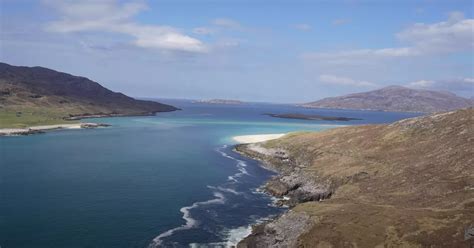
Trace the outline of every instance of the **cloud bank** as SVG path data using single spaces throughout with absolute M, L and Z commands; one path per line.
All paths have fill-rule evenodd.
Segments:
M 326 84 L 337 85 L 345 86 L 362 87 L 376 87 L 377 85 L 373 83 L 366 81 L 361 80 L 357 80 L 350 78 L 332 75 L 328 75 L 324 74 L 319 76 L 319 81 Z
M 151 25 L 147 25 L 136 23 L 132 18 L 149 7 L 142 1 L 134 1 L 125 3 L 121 3 L 115 0 L 96 0 L 74 1 L 46 0 L 45 3 L 55 9 L 60 16 L 59 20 L 48 23 L 46 27 L 46 31 L 61 33 L 86 32 L 101 32 L 121 34 L 129 36 L 133 38 L 131 43 L 138 47 L 165 50 L 170 50 L 190 52 L 206 52 L 207 48 L 204 43 L 197 39 L 184 34 L 177 29 L 169 26 Z
M 474 78 L 459 78 L 455 79 L 435 80 L 421 80 L 410 82 L 406 86 L 414 88 L 428 89 L 435 90 L 441 90 L 459 92 L 463 92 L 472 94 L 474 91 Z
M 474 19 L 466 19 L 462 13 L 458 12 L 451 12 L 447 21 L 440 22 L 431 24 L 417 23 L 407 28 L 396 34 L 397 39 L 401 42 L 407 44 L 406 46 L 375 49 L 359 49 L 330 52 L 321 52 L 305 53 L 301 56 L 305 59 L 316 60 L 324 60 L 329 63 L 334 64 L 345 64 L 358 63 L 362 60 L 374 60 L 378 61 L 385 59 L 401 58 L 441 54 L 453 52 L 470 51 L 474 50 L 474 38 L 473 34 L 474 26 Z

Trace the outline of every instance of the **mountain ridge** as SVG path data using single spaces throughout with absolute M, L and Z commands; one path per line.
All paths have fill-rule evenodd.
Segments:
M 45 124 L 40 120 L 44 119 L 48 123 L 56 123 L 69 118 L 79 119 L 83 117 L 139 115 L 146 115 L 177 110 L 178 108 L 168 105 L 152 101 L 134 99 L 122 93 L 109 90 L 98 83 L 85 77 L 77 76 L 43 67 L 37 66 L 33 67 L 15 66 L 0 62 L 0 110 L 5 118 L 2 122 L 7 126 L 16 126 L 17 122 L 22 125 L 35 124 Z M 30 124 L 31 119 L 36 121 Z M 28 123 L 21 123 L 23 121 Z
M 301 104 L 300 106 L 311 108 L 355 109 L 356 110 L 372 110 L 402 112 L 416 112 L 429 113 L 454 110 L 474 106 L 474 101 L 469 99 L 458 96 L 451 92 L 428 90 L 414 89 L 396 85 L 392 85 L 376 90 L 333 97 L 324 98 L 317 101 Z

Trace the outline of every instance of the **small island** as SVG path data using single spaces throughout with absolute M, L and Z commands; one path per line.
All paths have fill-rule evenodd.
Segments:
M 331 116 L 313 115 L 301 114 L 297 113 L 279 114 L 266 113 L 263 115 L 266 115 L 277 118 L 294 119 L 308 120 L 331 121 L 345 121 L 358 120 L 362 120 L 358 118 L 343 117 Z
M 238 100 L 226 99 L 211 99 L 207 100 L 202 100 L 194 101 L 194 103 L 214 104 L 218 104 L 233 105 L 238 105 L 243 104 L 243 102 Z

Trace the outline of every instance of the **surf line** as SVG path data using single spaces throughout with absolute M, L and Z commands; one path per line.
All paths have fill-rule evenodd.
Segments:
M 220 187 L 206 186 L 210 189 L 214 190 L 213 194 L 215 198 L 206 201 L 196 202 L 189 206 L 182 207 L 179 211 L 183 214 L 182 219 L 185 219 L 185 224 L 168 230 L 160 234 L 153 239 L 151 243 L 148 247 L 151 248 L 159 247 L 163 244 L 163 239 L 172 235 L 177 232 L 197 227 L 199 225 L 198 221 L 191 216 L 190 210 L 204 205 L 217 204 L 225 204 L 225 196 L 221 192 L 236 194 L 240 194 L 241 193 L 228 188 Z M 247 166 L 244 161 L 235 158 L 221 150 L 227 148 L 227 144 L 217 150 L 222 156 L 235 161 L 239 172 L 231 176 L 227 180 L 237 182 L 235 178 L 240 177 L 243 175 L 249 175 L 245 168 Z
M 245 168 L 247 165 L 244 161 L 233 157 L 227 153 L 223 151 L 221 151 L 229 146 L 225 145 L 224 145 L 218 149 L 215 150 L 220 153 L 223 157 L 227 158 L 236 162 L 237 169 L 240 171 L 234 175 L 228 176 L 228 181 L 231 181 L 236 183 L 239 181 L 236 179 L 244 175 L 250 175 Z
M 215 198 L 205 201 L 200 202 L 196 202 L 189 206 L 183 207 L 179 211 L 183 213 L 183 218 L 186 222 L 186 223 L 178 227 L 170 229 L 160 234 L 152 240 L 152 243 L 147 247 L 152 248 L 159 247 L 162 243 L 162 238 L 168 237 L 172 235 L 176 232 L 193 228 L 197 227 L 199 223 L 197 220 L 193 219 L 190 213 L 190 210 L 196 208 L 200 206 L 214 204 L 222 204 L 225 202 L 225 198 L 223 194 L 218 192 L 214 192 Z

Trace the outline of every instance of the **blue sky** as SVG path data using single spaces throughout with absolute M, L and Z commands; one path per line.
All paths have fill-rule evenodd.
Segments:
M 90 78 L 113 90 L 140 97 L 187 98 L 229 98 L 250 101 L 289 102 L 306 102 L 329 96 L 371 90 L 390 85 L 401 85 L 416 88 L 447 90 L 466 97 L 474 96 L 474 26 L 472 1 L 366 1 L 358 0 L 336 1 L 197 1 L 152 1 L 86 0 L 82 1 L 52 0 L 35 1 L 25 0 L 1 0 L 0 61 L 16 65 L 42 66 Z

